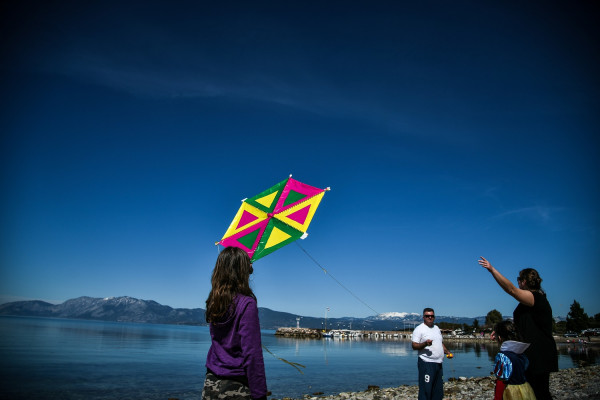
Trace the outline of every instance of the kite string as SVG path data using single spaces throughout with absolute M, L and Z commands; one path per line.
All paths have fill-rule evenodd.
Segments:
M 320 268 L 339 285 L 364 305 L 371 310 L 377 315 L 380 313 L 378 312 L 370 306 L 349 289 L 345 286 L 338 280 L 329 272 L 314 259 L 297 241 L 293 242 Z
M 293 362 L 291 362 L 285 359 L 279 357 L 270 351 L 266 346 L 262 345 L 263 349 L 265 350 L 274 357 L 285 363 L 286 363 L 293 367 L 297 370 L 302 374 L 304 374 L 304 372 L 298 367 L 306 368 L 305 366 L 299 363 Z

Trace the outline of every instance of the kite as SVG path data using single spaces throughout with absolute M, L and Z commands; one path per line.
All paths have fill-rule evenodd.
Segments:
M 331 188 L 321 189 L 310 186 L 293 179 L 290 177 L 253 197 L 242 200 L 242 204 L 222 239 L 214 244 L 220 244 L 226 247 L 238 247 L 247 252 L 253 262 L 300 238 L 304 239 L 307 235 L 306 231 L 325 192 Z

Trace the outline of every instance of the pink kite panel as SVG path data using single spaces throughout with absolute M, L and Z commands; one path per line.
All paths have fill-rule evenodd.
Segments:
M 288 209 L 300 203 L 308 198 L 318 194 L 324 191 L 324 189 L 320 189 L 303 183 L 296 180 L 290 177 L 286 185 L 285 186 L 274 210 L 274 213 L 278 213 L 286 209 Z M 305 195 L 306 197 L 284 207 L 285 201 L 291 189 L 292 190 Z
M 310 210 L 311 206 L 309 203 L 307 206 L 303 208 L 288 215 L 287 218 L 288 218 L 302 225 L 305 223 L 307 217 Z
M 237 227 L 236 229 L 237 229 L 246 225 L 258 219 L 259 218 L 255 215 L 246 211 L 247 210 L 243 210 L 243 212 Z

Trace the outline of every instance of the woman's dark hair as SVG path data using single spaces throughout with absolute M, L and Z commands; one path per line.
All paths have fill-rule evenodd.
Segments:
M 224 319 L 230 309 L 236 295 L 240 294 L 252 297 L 256 300 L 255 296 L 249 285 L 249 276 L 252 272 L 252 265 L 248 254 L 242 249 L 235 247 L 226 247 L 218 256 L 211 280 L 212 287 L 206 302 L 206 322 L 217 322 Z
M 521 337 L 513 321 L 509 320 L 505 320 L 498 323 L 494 326 L 494 331 L 496 335 L 500 337 L 504 341 L 511 340 L 518 341 L 522 341 Z
M 520 271 L 519 276 L 519 280 L 525 283 L 528 289 L 533 292 L 539 292 L 545 294 L 541 287 L 542 278 L 541 278 L 536 270 L 532 268 L 527 268 Z

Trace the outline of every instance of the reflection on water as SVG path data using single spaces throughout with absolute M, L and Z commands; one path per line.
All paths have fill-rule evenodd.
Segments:
M 411 357 L 416 354 L 412 349 L 410 339 L 396 338 L 384 340 L 357 338 L 344 339 L 330 338 L 320 340 L 297 338 L 276 337 L 275 342 L 279 348 L 293 347 L 295 356 L 303 356 L 315 350 L 315 343 L 319 343 L 320 350 L 326 358 L 328 352 L 347 351 L 360 351 L 364 348 L 393 357 Z M 478 341 L 456 340 L 445 339 L 444 343 L 446 347 L 456 355 L 461 355 L 462 359 L 479 360 L 480 364 L 492 365 L 500 347 L 498 343 L 487 340 Z M 600 349 L 588 346 L 582 343 L 558 343 L 557 348 L 559 355 L 559 368 L 568 368 L 592 364 L 600 362 Z
M 302 375 L 266 354 L 265 359 L 269 387 L 275 397 L 286 395 L 299 396 L 316 392 L 331 394 L 346 391 L 361 391 L 366 389 L 368 385 L 387 387 L 417 383 L 417 352 L 413 350 L 410 339 L 371 340 L 362 338 L 340 339 L 336 338 L 319 340 L 309 339 L 275 337 L 265 334 L 262 339 L 265 346 L 279 357 L 305 365 Z M 491 370 L 498 345 L 494 343 L 447 342 L 446 346 L 455 354 L 455 358 L 444 360 L 444 379 L 455 378 L 461 376 L 486 376 Z
M 205 372 L 204 362 L 210 345 L 210 335 L 207 327 L 120 323 L 93 321 L 0 317 L 0 399 L 78 399 L 105 400 L 117 398 L 127 399 L 163 400 L 170 397 L 191 400 L 200 398 Z M 417 352 L 413 350 L 409 339 L 376 340 L 362 339 L 327 339 L 321 340 L 276 337 L 273 331 L 263 331 L 262 342 L 275 356 L 264 351 L 268 387 L 276 398 L 296 397 L 317 392 L 332 394 L 347 391 L 363 391 L 370 385 L 388 387 L 417 384 Z M 484 376 L 490 373 L 499 345 L 490 341 L 474 342 L 445 340 L 445 345 L 456 357 L 443 360 L 444 379 L 462 376 Z M 559 365 L 560 369 L 599 362 L 598 349 L 578 344 L 560 344 L 559 348 Z M 304 365 L 303 374 L 281 361 L 277 357 Z
M 447 348 L 454 353 L 458 352 L 458 350 L 463 353 L 468 354 L 473 352 L 475 357 L 479 358 L 486 357 L 490 362 L 494 361 L 495 356 L 499 350 L 499 346 L 497 342 L 487 341 L 474 342 L 472 341 L 452 341 L 448 340 L 444 342 L 444 343 Z
M 99 400 L 119 398 L 165 399 L 170 397 L 192 399 L 201 392 L 203 381 L 203 365 L 210 339 L 206 329 L 194 327 L 36 318 L 0 317 L 0 399 L 92 399 Z
M 584 366 L 598 363 L 600 358 L 600 354 L 597 347 L 593 347 L 582 344 L 563 344 L 558 346 L 559 356 L 568 356 L 572 361 L 575 366 Z
M 384 345 L 380 346 L 378 350 L 382 353 L 388 355 L 399 357 L 407 356 L 412 350 L 412 348 L 408 346 L 402 346 L 388 345 L 382 344 Z
M 270 341 L 268 336 L 262 338 L 268 347 L 272 347 L 284 355 L 286 359 L 306 365 L 305 374 L 302 378 L 294 378 L 293 372 L 273 365 L 268 365 L 267 374 L 274 382 L 280 379 L 292 381 L 286 383 L 286 389 L 309 394 L 309 387 L 318 386 L 319 390 L 328 393 L 337 393 L 337 391 L 364 390 L 369 383 L 383 387 L 404 384 L 416 384 L 416 352 L 412 350 L 411 341 L 407 339 L 375 340 L 355 339 L 333 339 L 315 340 L 291 338 L 281 338 Z M 445 340 L 445 346 L 454 353 L 455 359 L 444 359 L 444 378 L 485 376 L 492 372 L 495 357 L 499 349 L 499 344 L 491 341 L 461 341 Z M 559 343 L 559 368 L 563 369 L 600 362 L 599 349 L 577 344 L 564 345 Z M 323 375 L 331 378 L 323 388 Z M 285 350 L 290 347 L 294 349 L 293 354 Z

